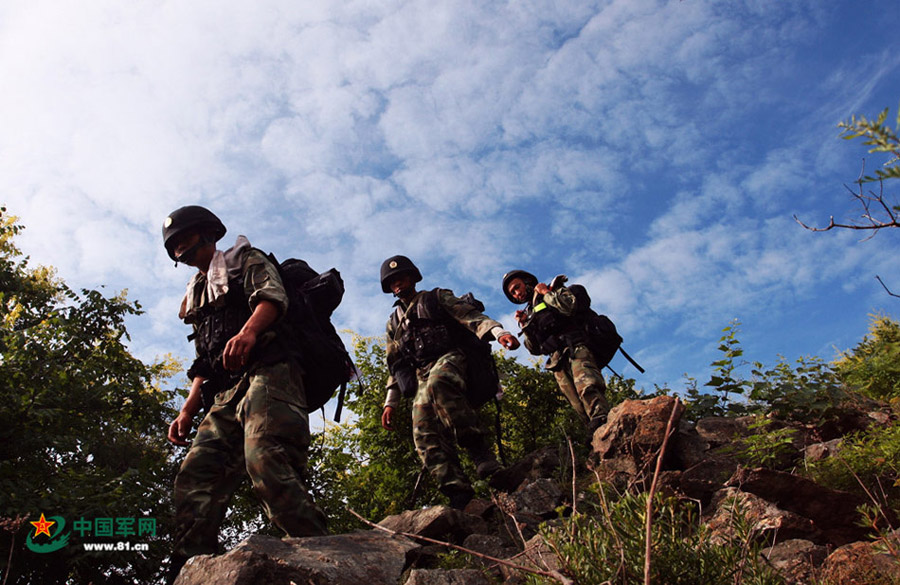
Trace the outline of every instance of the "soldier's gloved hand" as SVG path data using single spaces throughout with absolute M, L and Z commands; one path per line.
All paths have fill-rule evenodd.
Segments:
M 228 341 L 223 352 L 223 364 L 226 370 L 232 371 L 236 371 L 246 366 L 251 349 L 255 346 L 257 339 L 256 334 L 250 330 L 243 330 Z
M 168 433 L 168 440 L 176 445 L 185 446 L 189 444 L 187 438 L 191 430 L 192 424 L 192 418 L 185 413 L 183 411 L 170 425 Z
M 527 314 L 525 310 L 520 309 L 515 312 L 515 317 L 519 325 L 522 326 L 527 319 Z
M 517 349 L 520 345 L 518 340 L 510 334 L 500 336 L 498 341 L 502 346 L 508 349 L 513 350 Z
M 383 427 L 387 430 L 393 430 L 393 426 L 392 421 L 394 408 L 391 406 L 385 406 L 382 414 L 381 423 Z

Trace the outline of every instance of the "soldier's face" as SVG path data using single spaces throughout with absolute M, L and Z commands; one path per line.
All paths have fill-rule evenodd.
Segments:
M 520 278 L 516 277 L 508 284 L 508 292 L 516 301 L 521 302 L 527 301 L 527 288 L 525 282 Z
M 175 258 L 180 258 L 188 249 L 197 244 L 200 238 L 200 233 L 188 233 L 175 239 L 174 252 Z
M 393 278 L 389 283 L 389 289 L 397 296 L 401 296 L 402 292 L 412 288 L 413 284 L 412 277 L 409 273 L 403 273 Z
M 216 247 L 210 242 L 195 248 L 200 242 L 201 238 L 201 234 L 196 232 L 192 233 L 187 233 L 175 240 L 173 251 L 178 261 L 193 267 L 198 268 L 203 271 L 207 270 Z

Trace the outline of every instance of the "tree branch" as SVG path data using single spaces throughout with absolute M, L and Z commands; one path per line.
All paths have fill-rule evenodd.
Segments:
M 878 179 L 880 188 L 878 194 L 871 190 L 867 193 L 863 190 L 865 162 L 863 160 L 863 168 L 856 182 L 858 186 L 858 192 L 845 184 L 845 187 L 862 208 L 863 212 L 860 217 L 866 222 L 858 223 L 835 223 L 834 216 L 830 217 L 828 226 L 822 227 L 813 227 L 805 224 L 795 215 L 793 216 L 796 222 L 809 231 L 819 232 L 828 231 L 834 228 L 839 228 L 855 230 L 869 230 L 876 232 L 881 229 L 891 227 L 900 227 L 900 223 L 895 214 L 899 206 L 891 206 L 885 200 L 883 179 Z M 877 213 L 873 213 L 872 209 L 873 205 L 881 210 Z
M 876 277 L 875 277 L 890 296 L 900 298 L 900 295 L 891 292 L 881 279 L 880 276 L 876 275 Z
M 676 395 L 665 431 L 665 435 L 657 458 L 655 470 L 647 498 L 646 513 L 645 538 L 644 585 L 650 585 L 651 553 L 653 500 L 656 491 L 658 479 L 666 449 L 668 440 L 673 431 L 672 427 L 673 423 L 679 403 L 679 399 Z

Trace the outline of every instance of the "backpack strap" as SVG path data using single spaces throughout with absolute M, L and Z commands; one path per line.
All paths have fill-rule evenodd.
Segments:
M 645 373 L 645 370 L 620 346 L 618 349 L 627 360 L 641 373 Z

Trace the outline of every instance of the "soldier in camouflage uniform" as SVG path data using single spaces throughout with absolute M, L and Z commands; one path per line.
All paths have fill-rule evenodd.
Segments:
M 471 304 L 455 296 L 447 289 L 417 292 L 414 285 L 423 278 L 416 266 L 404 255 L 386 259 L 381 268 L 382 291 L 398 297 L 393 314 L 387 325 L 387 360 L 391 374 L 382 419 L 383 427 L 392 431 L 392 416 L 401 396 L 412 396 L 413 437 L 418 455 L 454 508 L 463 509 L 475 492 L 461 468 L 454 441 L 467 450 L 476 466 L 476 472 L 481 479 L 489 478 L 501 469 L 479 425 L 477 414 L 466 398 L 467 358 L 461 347 L 460 336 L 473 335 L 486 340 L 495 339 L 506 348 L 515 349 L 520 344 L 499 322 L 492 320 Z
M 178 316 L 193 327 L 198 356 L 187 373 L 192 380 L 191 390 L 178 416 L 170 425 L 168 439 L 176 445 L 186 445 L 194 417 L 203 405 L 207 411 L 175 480 L 175 543 L 168 579 L 173 582 L 186 560 L 193 555 L 218 553 L 218 531 L 231 496 L 247 474 L 271 521 L 292 538 L 326 534 L 326 518 L 308 494 L 304 480 L 310 436 L 306 401 L 300 369 L 279 342 L 283 336 L 279 319 L 285 314 L 288 300 L 277 269 L 262 252 L 251 247 L 242 235 L 229 251 L 216 251 L 215 243 L 225 235 L 225 227 L 214 214 L 201 206 L 185 206 L 171 213 L 163 227 L 164 244 L 171 259 L 199 269 L 189 283 Z
M 553 372 L 561 391 L 591 433 L 606 422 L 609 407 L 605 396 L 606 386 L 596 359 L 587 345 L 582 326 L 576 315 L 576 298 L 569 289 L 561 285 L 553 289 L 538 280 L 534 275 L 522 270 L 514 270 L 503 276 L 503 292 L 511 302 L 518 304 L 528 303 L 526 309 L 516 311 L 516 318 L 525 335 L 525 346 L 534 355 L 550 355 L 545 367 Z

